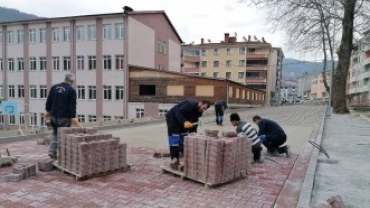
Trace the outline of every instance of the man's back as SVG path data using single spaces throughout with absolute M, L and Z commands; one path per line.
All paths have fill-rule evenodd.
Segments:
M 238 134 L 241 133 L 245 135 L 250 139 L 252 140 L 252 144 L 256 143 L 258 139 L 257 131 L 256 130 L 251 124 L 247 122 L 244 122 L 240 121 L 236 129 L 236 131 Z
M 59 118 L 75 118 L 76 116 L 76 100 L 77 98 L 75 89 L 67 83 L 63 82 L 55 85 L 51 88 L 47 99 L 46 106 L 46 112 L 50 112 L 51 116 Z
M 274 121 L 267 119 L 263 119 L 258 123 L 259 131 L 258 135 L 273 134 L 285 134 L 285 133 L 281 126 Z

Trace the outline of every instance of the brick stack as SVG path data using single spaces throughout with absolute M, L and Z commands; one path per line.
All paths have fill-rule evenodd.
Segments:
M 30 177 L 36 175 L 36 165 L 34 164 L 17 164 L 15 165 L 14 165 L 12 173 L 9 174 L 5 176 L 5 181 L 8 182 L 17 182 L 19 181 Z
M 53 164 L 54 160 L 49 158 L 50 159 L 46 159 L 38 162 L 37 166 L 39 171 L 45 172 L 49 172 L 53 170 L 54 169 L 54 165 Z
M 127 166 L 126 157 L 126 144 L 119 144 L 119 137 L 114 137 L 110 134 L 98 134 L 96 129 L 88 128 L 58 128 L 58 149 L 59 147 L 58 163 L 61 167 L 69 172 L 75 173 L 82 177 L 85 176 L 89 176 L 97 174 L 116 170 Z
M 251 152 L 251 142 L 245 137 L 213 137 L 197 134 L 199 135 L 189 135 L 184 140 L 184 174 L 189 178 L 211 184 L 219 184 L 231 181 L 250 171 L 251 165 L 246 163 L 251 163 L 253 156 Z

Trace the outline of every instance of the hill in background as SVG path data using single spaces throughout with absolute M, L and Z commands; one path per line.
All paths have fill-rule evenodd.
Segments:
M 287 58 L 283 60 L 283 77 L 288 80 L 294 80 L 302 76 L 305 72 L 314 74 L 322 72 L 323 68 L 324 62 L 317 62 L 301 61 L 299 60 Z M 325 70 L 331 70 L 332 68 L 332 61 L 327 61 L 327 69 Z
M 34 19 L 39 18 L 38 16 L 30 14 L 25 13 L 15 9 L 3 7 L 0 6 L 0 23 L 7 22 L 23 20 Z

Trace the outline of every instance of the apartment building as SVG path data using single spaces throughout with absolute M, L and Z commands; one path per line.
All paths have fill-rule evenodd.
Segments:
M 128 79 L 128 66 L 133 65 L 164 70 L 180 71 L 181 39 L 164 11 L 135 11 L 127 10 L 121 13 L 117 13 L 51 18 L 46 18 L 4 23 L 0 23 L 0 91 L 2 100 L 17 101 L 19 106 L 20 116 L 0 116 L 0 123 L 10 128 L 20 125 L 42 126 L 45 122 L 43 116 L 48 91 L 53 84 L 62 82 L 66 73 L 71 72 L 76 75 L 75 87 L 78 97 L 77 115 L 80 122 L 93 121 L 100 119 L 127 118 L 130 111 L 135 111 L 134 107 L 130 107 L 127 90 L 129 92 Z
M 321 73 L 316 73 L 318 74 L 314 74 L 312 79 L 311 82 L 311 86 L 310 97 L 314 99 L 320 100 L 325 99 L 329 99 L 329 92 L 327 92 L 326 87 L 325 89 L 323 74 Z M 325 72 L 326 74 L 327 85 L 331 86 L 331 70 L 329 70 Z
M 266 91 L 266 101 L 269 102 L 269 96 L 271 92 L 279 92 L 281 87 L 282 69 L 282 61 L 284 57 L 283 51 L 279 48 L 274 48 L 262 38 L 262 42 L 256 38 L 253 42 L 250 35 L 242 41 L 238 42 L 237 37 L 233 37 L 226 33 L 224 33 L 224 40 L 217 43 L 212 43 L 209 39 L 206 43 L 202 37 L 200 44 L 190 44 L 182 45 L 182 72 L 201 76 L 217 78 L 225 78 L 242 84 L 252 88 Z
M 349 99 L 349 105 L 355 107 L 370 107 L 370 92 L 369 94 L 370 88 L 370 29 L 364 33 L 362 38 L 356 43 L 356 46 L 351 56 L 351 61 L 350 68 L 348 73 L 347 82 L 347 95 Z

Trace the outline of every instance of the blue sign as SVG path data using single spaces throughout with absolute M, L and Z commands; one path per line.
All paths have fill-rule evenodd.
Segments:
M 1 103 L 2 107 L 2 114 L 5 115 L 15 115 L 19 114 L 18 109 L 18 102 L 14 101 L 4 101 Z

